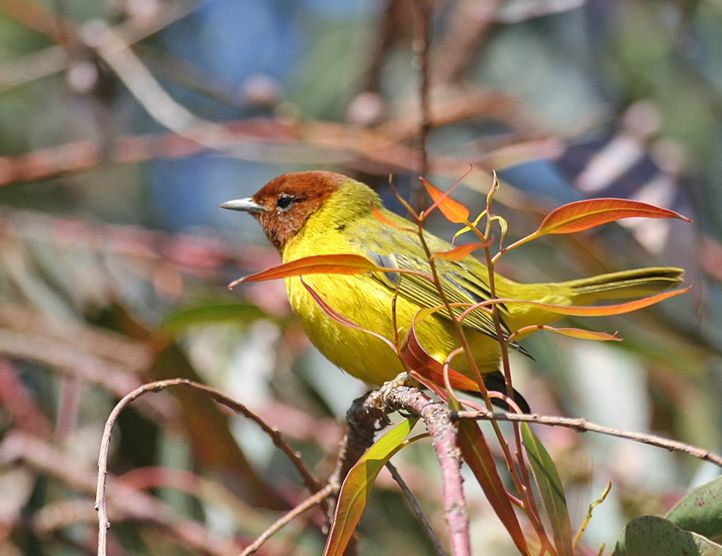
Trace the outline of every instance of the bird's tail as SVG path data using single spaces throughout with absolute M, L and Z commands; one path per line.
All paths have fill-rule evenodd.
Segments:
M 647 296 L 671 287 L 683 281 L 683 269 L 671 267 L 651 267 L 604 274 L 588 278 L 563 282 L 559 285 L 568 288 L 572 304 L 586 305 L 603 300 L 623 299 Z
M 516 298 L 565 305 L 590 305 L 598 302 L 642 297 L 654 294 L 680 283 L 683 279 L 683 269 L 669 267 L 651 267 L 610 273 L 586 278 L 554 283 L 530 284 L 515 284 L 510 296 L 516 294 Z M 537 306 L 519 304 L 510 306 L 511 312 L 506 316 L 507 324 L 514 330 L 533 324 L 544 324 L 560 319 L 559 315 Z

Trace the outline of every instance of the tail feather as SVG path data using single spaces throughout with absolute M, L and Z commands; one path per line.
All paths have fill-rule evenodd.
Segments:
M 651 267 L 611 273 L 592 277 L 564 282 L 563 285 L 569 287 L 571 291 L 572 302 L 582 304 L 595 302 L 601 300 L 622 299 L 650 295 L 671 287 L 683 281 L 683 269 L 671 267 Z

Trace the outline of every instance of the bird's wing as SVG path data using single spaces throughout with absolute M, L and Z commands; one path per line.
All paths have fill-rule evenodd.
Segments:
M 381 266 L 409 270 L 418 270 L 430 275 L 432 271 L 416 234 L 399 232 L 398 230 L 384 229 L 364 238 L 363 246 L 368 257 Z M 484 279 L 487 268 L 470 256 L 459 262 L 440 258 L 434 260 L 447 300 L 451 303 L 475 304 L 490 299 L 490 293 Z M 424 277 L 408 273 L 379 273 L 373 273 L 374 278 L 393 291 L 398 290 L 400 296 L 422 307 L 427 308 L 443 305 L 443 301 L 435 285 Z M 465 326 L 487 335 L 493 338 L 497 337 L 492 317 L 487 311 L 478 310 L 469 314 L 464 321 Z M 452 249 L 451 245 L 428 233 L 427 241 L 432 252 Z M 503 321 L 503 317 L 507 310 L 500 306 L 503 334 L 508 335 L 509 331 Z M 448 314 L 444 309 L 436 314 L 442 318 L 448 319 Z M 461 307 L 457 314 L 465 310 Z

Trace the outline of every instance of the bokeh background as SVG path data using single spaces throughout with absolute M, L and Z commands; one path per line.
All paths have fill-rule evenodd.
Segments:
M 228 281 L 278 262 L 253 219 L 217 208 L 222 201 L 249 195 L 281 171 L 322 168 L 345 172 L 374 186 L 395 209 L 387 184 L 391 172 L 404 195 L 414 195 L 421 172 L 445 189 L 473 166 L 456 198 L 480 209 L 494 168 L 503 180 L 496 209 L 510 221 L 510 238 L 530 232 L 550 208 L 571 200 L 604 195 L 635 198 L 684 212 L 695 224 L 660 221 L 614 225 L 585 234 L 536 242 L 503 260 L 502 273 L 523 280 L 557 280 L 643 265 L 684 266 L 692 293 L 629 317 L 575 321 L 573 325 L 620 333 L 625 341 L 613 346 L 538 335 L 524 343 L 535 359 L 514 358 L 515 383 L 539 413 L 575 416 L 629 430 L 650 431 L 719 452 L 722 356 L 722 187 L 722 2 L 715 0 L 356 0 L 1 0 L 0 22 L 0 555 L 94 554 L 97 530 L 93 501 L 98 447 L 105 419 L 118 399 L 145 381 L 178 376 L 204 381 L 241 400 L 287 436 L 319 478 L 327 476 L 333 465 L 346 408 L 366 388 L 330 365 L 310 346 L 287 306 L 281 283 L 267 283 L 226 291 Z M 111 554 L 236 554 L 284 511 L 307 496 L 295 471 L 253 423 L 226 413 L 198 394 L 171 391 L 144 397 L 121 415 L 111 446 Z M 616 439 L 553 429 L 538 429 L 563 478 L 575 528 L 609 480 L 613 491 L 597 510 L 584 537 L 588 551 L 611 545 L 627 519 L 645 513 L 662 514 L 692 486 L 716 476 L 718 470 L 686 457 Z M 433 553 L 390 478 L 383 473 L 361 525 L 360 554 Z M 429 444 L 419 441 L 394 459 L 438 531 L 443 531 L 438 468 Z M 475 546 L 486 553 L 516 553 L 473 480 L 467 484 Z M 318 554 L 324 544 L 319 515 L 312 513 L 289 526 L 263 549 L 265 554 Z M 420 133 L 420 95 L 425 81 L 429 93 L 430 119 L 425 142 Z M 437 220 L 435 231 L 448 237 L 455 231 Z

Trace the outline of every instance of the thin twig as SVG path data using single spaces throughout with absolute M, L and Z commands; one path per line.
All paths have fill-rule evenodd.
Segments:
M 440 464 L 442 484 L 442 494 L 445 518 L 449 534 L 451 553 L 455 556 L 467 556 L 471 554 L 469 530 L 469 521 L 463 489 L 460 454 L 457 444 L 457 430 L 450 418 L 451 413 L 445 404 L 434 401 L 417 389 L 402 386 L 373 392 L 352 407 L 350 414 L 359 416 L 361 420 L 372 418 L 380 418 L 394 411 L 401 410 L 421 416 L 432 439 L 433 446 Z
M 267 529 L 250 545 L 243 550 L 239 556 L 249 556 L 254 553 L 279 530 L 296 518 L 315 506 L 323 503 L 326 499 L 337 492 L 338 487 L 329 483 L 324 487 L 299 504 L 276 521 Z
M 570 418 L 554 416 L 547 416 L 536 414 L 516 414 L 500 412 L 476 411 L 460 411 L 453 414 L 453 419 L 471 419 L 493 421 L 528 422 L 551 426 L 560 426 L 573 429 L 579 432 L 593 432 L 621 438 L 686 454 L 722 467 L 722 456 L 710 451 L 692 445 L 650 434 L 623 430 L 605 426 L 590 422 L 582 418 Z
M 429 159 L 427 149 L 427 141 L 432 122 L 430 111 L 430 58 L 429 54 L 431 41 L 430 22 L 432 12 L 429 0 L 414 0 L 417 24 L 412 46 L 417 58 L 419 74 L 419 96 L 420 118 L 418 135 L 419 164 L 418 171 L 421 176 L 427 176 L 429 172 Z M 424 199 L 420 186 L 416 186 L 412 191 L 410 202 L 419 213 L 423 207 Z
M 385 464 L 393 478 L 399 486 L 401 491 L 415 516 L 417 518 L 432 544 L 437 554 L 441 556 L 445 556 L 446 552 L 443 547 L 439 539 L 415 497 L 399 473 L 397 468 L 390 461 Z
M 99 455 L 95 508 L 98 513 L 98 556 L 106 556 L 107 532 L 110 525 L 107 513 L 106 502 L 107 478 L 107 463 L 111 436 L 113 427 L 118 416 L 125 407 L 144 394 L 151 392 L 158 392 L 168 388 L 177 386 L 190 388 L 204 392 L 210 396 L 219 403 L 243 415 L 257 423 L 271 438 L 275 445 L 281 449 L 297 469 L 309 489 L 313 492 L 320 491 L 322 487 L 311 474 L 297 453 L 292 449 L 275 428 L 269 426 L 261 419 L 242 404 L 232 399 L 215 389 L 186 379 L 169 379 L 145 384 L 129 393 L 118 402 L 107 419 L 102 437 Z

